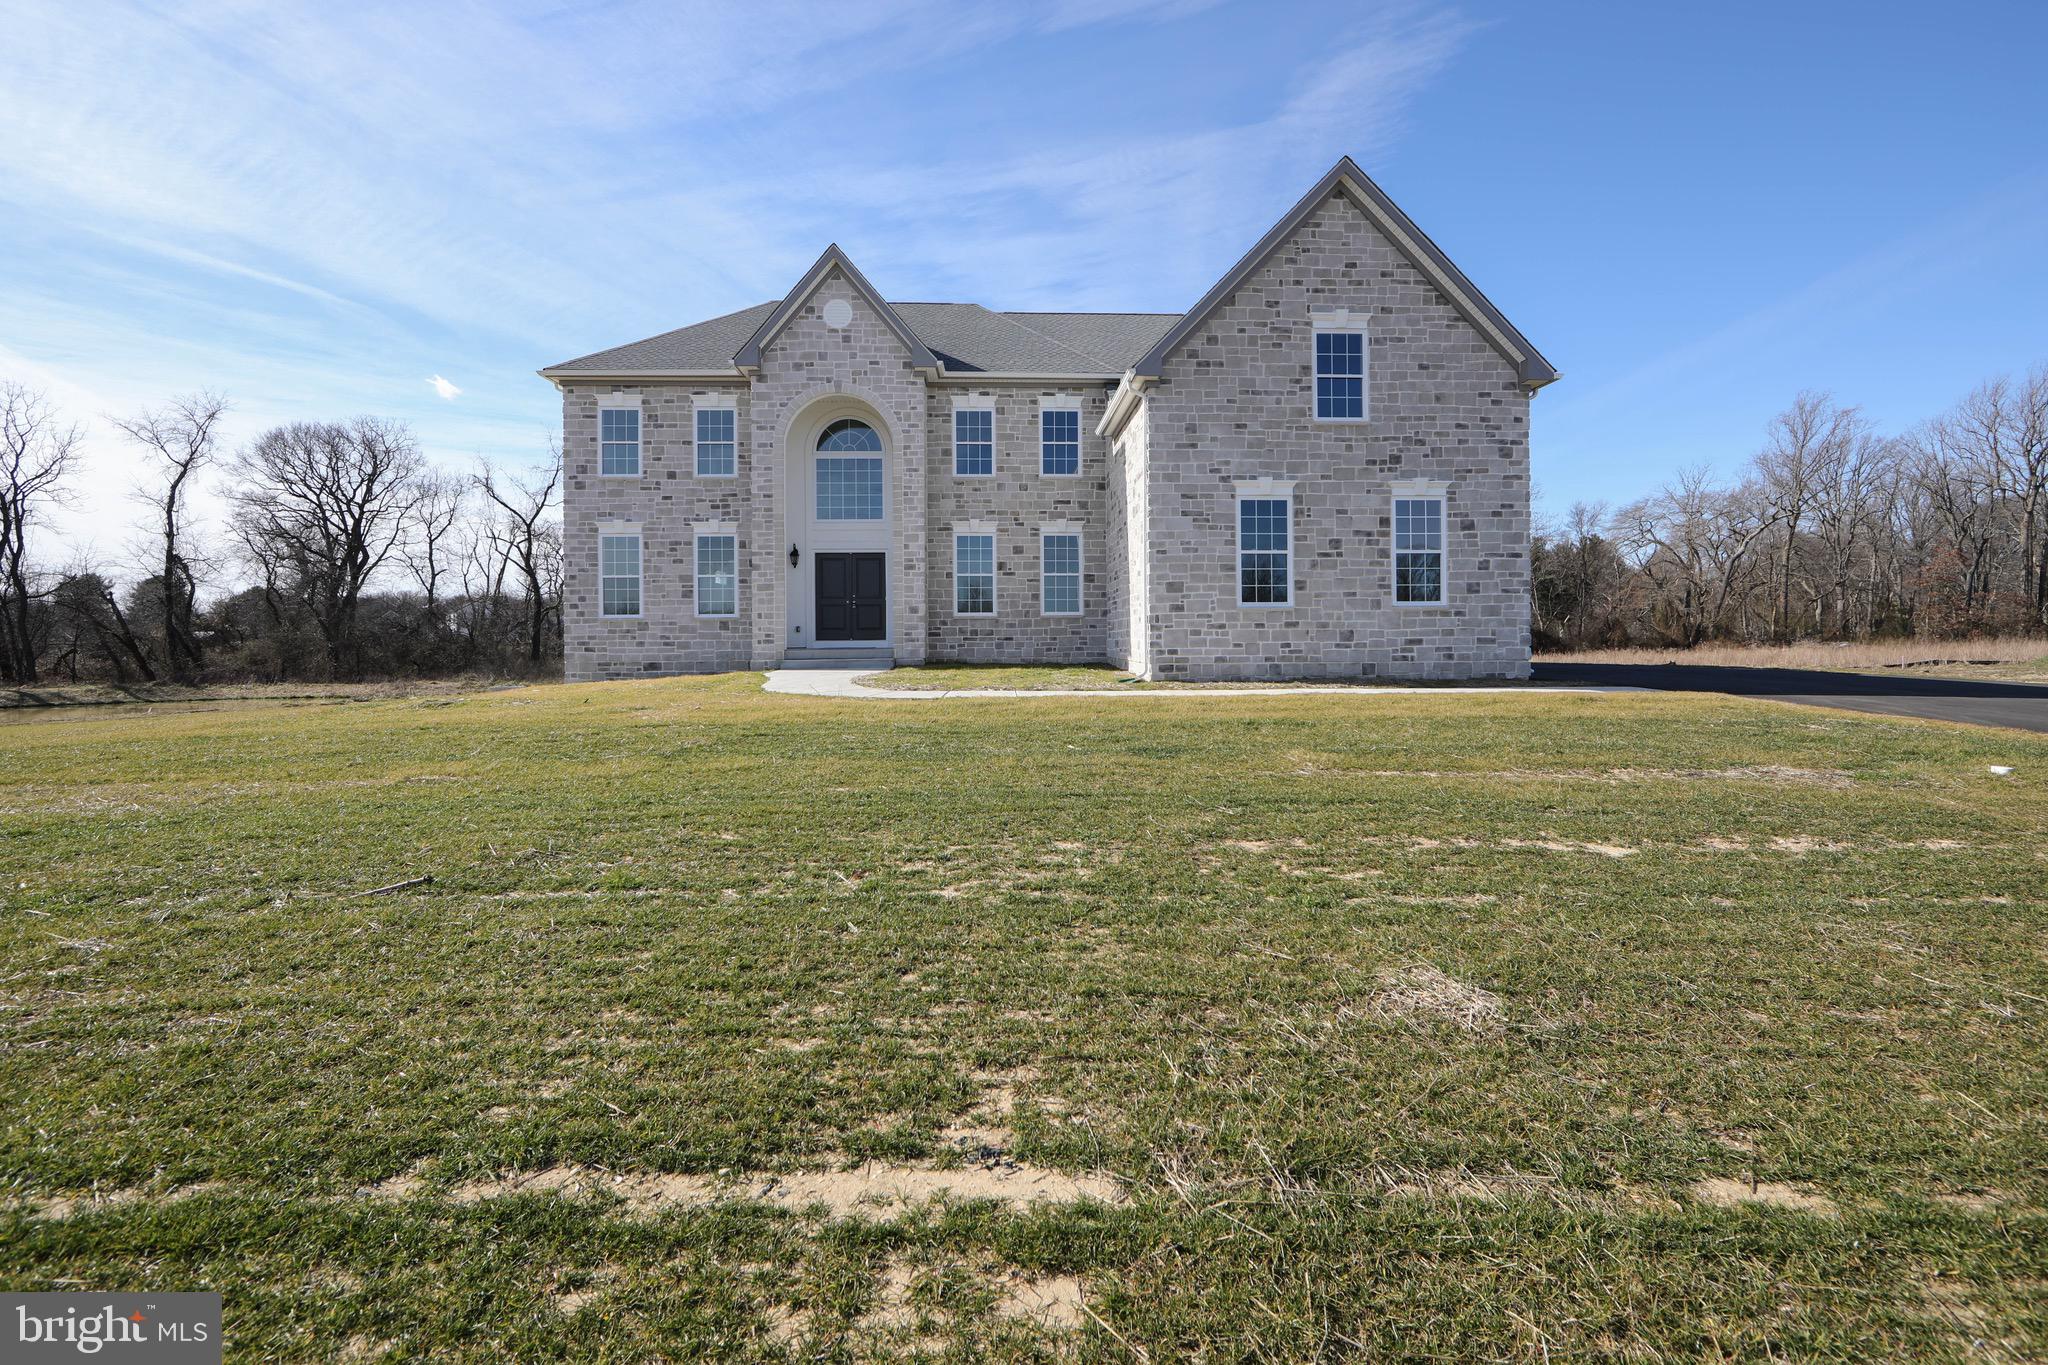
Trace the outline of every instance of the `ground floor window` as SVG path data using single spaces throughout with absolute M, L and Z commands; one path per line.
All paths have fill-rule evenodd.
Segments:
M 601 615 L 608 617 L 638 617 L 642 609 L 642 537 L 637 533 L 602 533 L 599 544 L 601 591 Z
M 726 533 L 706 533 L 696 536 L 696 612 L 701 617 L 729 617 L 737 614 L 737 535 Z
M 1258 606 L 1289 604 L 1291 597 L 1291 495 L 1241 494 L 1238 505 L 1239 604 Z
M 1399 604 L 1441 604 L 1444 600 L 1444 499 L 1432 497 L 1396 497 L 1393 506 L 1394 600 Z
M 963 533 L 955 535 L 955 612 L 959 615 L 993 615 L 995 611 L 995 537 L 986 533 Z
M 1082 610 L 1081 538 L 1078 533 L 1051 532 L 1042 535 L 1042 613 L 1049 615 L 1079 615 Z

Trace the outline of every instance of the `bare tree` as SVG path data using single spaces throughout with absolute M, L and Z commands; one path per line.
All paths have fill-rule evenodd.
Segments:
M 1615 515 L 1613 533 L 1627 551 L 1637 556 L 1637 569 L 1648 582 L 1679 643 L 1695 646 L 1726 626 L 1758 543 L 1779 523 L 1777 514 L 1767 509 L 1755 488 L 1716 489 L 1706 469 L 1685 470 L 1657 495 L 1627 506 Z
M 180 681 L 191 681 L 202 665 L 202 648 L 192 625 L 198 587 L 185 525 L 185 512 L 195 480 L 217 457 L 218 427 L 229 406 L 223 396 L 204 392 L 175 398 L 166 407 L 126 419 L 112 418 L 113 425 L 147 453 L 163 478 L 160 485 L 137 494 L 151 507 L 160 549 L 160 586 L 164 660 L 169 676 Z
M 536 666 L 542 657 L 547 621 L 551 609 L 549 560 L 551 546 L 559 545 L 554 536 L 554 504 L 562 468 L 559 449 L 551 442 L 549 465 L 525 478 L 504 479 L 485 465 L 476 476 L 476 487 L 501 512 L 491 533 L 502 544 L 503 556 L 519 573 L 526 606 L 527 662 Z
M 0 384 L 0 676 L 23 685 L 37 681 L 40 646 L 35 627 L 35 602 L 46 594 L 34 571 L 29 550 L 29 530 L 62 495 L 84 432 L 76 425 L 64 426 L 44 394 L 12 381 Z
M 435 630 L 441 627 L 440 592 L 443 581 L 454 571 L 457 552 L 453 534 L 466 509 L 468 486 L 462 479 L 432 469 L 419 475 L 417 495 L 408 517 L 407 530 L 400 543 L 399 554 L 423 594 L 425 617 Z
M 417 446 L 404 424 L 363 416 L 346 423 L 298 423 L 269 430 L 239 456 L 233 525 L 243 549 L 265 580 L 296 599 L 312 617 L 325 644 L 329 676 L 351 676 L 359 666 L 356 634 L 359 604 L 366 587 L 397 546 L 420 494 L 418 478 L 424 465 Z

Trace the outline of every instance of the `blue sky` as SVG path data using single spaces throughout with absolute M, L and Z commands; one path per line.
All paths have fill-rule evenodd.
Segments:
M 1071 0 L 975 7 L 929 0 L 821 4 L 122 4 L 16 0 L 0 114 L 0 374 L 39 385 L 90 427 L 90 473 L 62 524 L 71 544 L 126 545 L 135 467 L 101 419 L 201 386 L 231 395 L 237 443 L 275 422 L 372 412 L 406 419 L 439 463 L 532 461 L 559 414 L 538 366 L 781 295 L 828 241 L 837 240 L 891 298 L 976 300 L 996 307 L 1178 310 L 1188 305 L 1341 154 L 1351 153 L 1545 352 L 1565 376 L 1535 403 L 1536 482 L 1544 505 L 1638 497 L 1685 464 L 1736 467 L 1800 388 L 1826 388 L 1893 430 L 1935 413 L 1981 379 L 2048 360 L 2048 115 L 2039 98 L 2048 4 L 1211 4 L 1195 0 Z

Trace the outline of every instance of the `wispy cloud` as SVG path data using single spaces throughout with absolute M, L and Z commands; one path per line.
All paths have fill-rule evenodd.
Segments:
M 1472 26 L 1453 12 L 1408 0 L 1346 8 L 1314 58 L 1261 81 L 1265 94 L 1229 115 L 1051 121 L 1026 96 L 988 95 L 939 151 L 923 135 L 936 117 L 923 92 L 948 74 L 1041 60 L 1009 55 L 1056 43 L 1071 55 L 1124 34 L 1152 45 L 1216 7 L 1216 0 L 1062 0 L 1042 5 L 962 8 L 945 0 L 678 6 L 655 0 L 601 4 L 297 5 L 261 0 L 198 0 L 174 10 L 31 0 L 10 19 L 11 79 L 0 86 L 0 124 L 34 134 L 0 139 L 0 253 L 46 267 L 0 278 L 9 344 L 93 413 L 123 412 L 201 387 L 236 397 L 230 440 L 244 441 L 274 421 L 375 411 L 411 421 L 436 459 L 531 458 L 559 413 L 534 367 L 779 294 L 826 240 L 843 240 L 884 289 L 1026 307 L 1182 307 L 1340 151 L 1369 157 L 1392 145 L 1412 98 L 1454 58 Z M 1164 61 L 1094 73 L 1139 103 L 1173 93 L 1185 72 Z M 135 466 L 101 429 L 90 457 L 117 485 Z

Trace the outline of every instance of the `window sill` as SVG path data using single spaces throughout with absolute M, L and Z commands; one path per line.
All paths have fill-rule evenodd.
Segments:
M 1041 616 L 1045 618 L 1059 618 L 1072 619 L 1081 617 L 1086 614 L 1085 610 L 1081 611 L 1047 611 L 1041 610 Z
M 699 471 L 693 477 L 705 480 L 732 480 L 738 477 L 737 472 L 718 474 Z
M 1368 416 L 1352 418 L 1340 417 L 1326 417 L 1312 415 L 1312 422 L 1319 425 L 1348 426 L 1358 426 L 1369 425 L 1372 419 Z
M 961 479 L 989 479 L 995 477 L 994 470 L 978 473 L 961 471 L 956 468 L 953 477 Z
M 608 473 L 600 472 L 596 477 L 603 479 L 619 480 L 624 479 L 637 479 L 644 476 L 639 470 L 627 473 Z
M 1041 470 L 1040 477 L 1051 479 L 1079 479 L 1083 477 L 1083 473 L 1078 470 L 1067 473 L 1057 473 Z
M 610 621 L 618 621 L 641 620 L 646 619 L 644 613 L 625 614 L 601 613 L 600 619 Z

